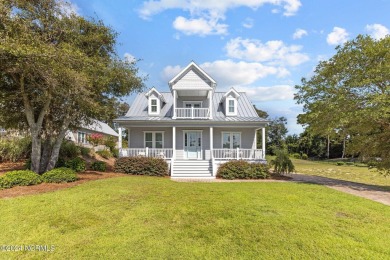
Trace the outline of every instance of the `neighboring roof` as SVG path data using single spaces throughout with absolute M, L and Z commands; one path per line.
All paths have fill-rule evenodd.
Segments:
M 119 137 L 118 133 L 107 124 L 97 120 L 93 120 L 93 121 L 90 125 L 86 126 L 82 126 L 81 128 L 87 129 L 93 131 L 101 133 L 108 135 Z
M 205 78 L 210 81 L 212 85 L 211 87 L 215 87 L 216 83 L 216 81 L 210 76 L 193 61 L 190 61 L 192 62 L 188 65 L 172 79 L 169 82 L 170 89 L 177 81 L 191 70 L 194 69 L 198 72 Z
M 213 119 L 191 119 L 191 122 L 201 121 L 214 122 L 263 122 L 267 124 L 268 120 L 259 117 L 245 92 L 239 92 L 240 98 L 238 103 L 237 116 L 225 116 L 224 107 L 220 102 L 226 92 L 214 92 L 213 94 L 212 101 Z M 147 99 L 143 93 L 138 94 L 126 115 L 115 120 L 116 121 L 174 121 L 179 122 L 183 119 L 172 119 L 173 113 L 173 95 L 169 92 L 161 92 L 161 94 L 167 102 L 161 109 L 160 116 L 148 116 L 148 104 Z

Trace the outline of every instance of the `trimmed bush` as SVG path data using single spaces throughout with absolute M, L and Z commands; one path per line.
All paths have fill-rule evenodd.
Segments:
M 345 165 L 345 163 L 341 161 L 339 161 L 335 163 L 337 164 L 335 165 L 340 166 Z
M 84 160 L 78 157 L 75 158 L 70 160 L 69 160 L 65 162 L 65 167 L 69 168 L 77 172 L 81 172 L 86 170 L 86 165 Z
M 275 173 L 279 174 L 290 173 L 294 172 L 295 170 L 295 168 L 292 162 L 288 156 L 288 154 L 287 150 L 282 149 L 276 150 L 276 158 L 270 162 L 272 166 L 273 164 Z
M 31 138 L 29 137 L 25 137 L 23 138 L 4 138 L 0 139 L 0 161 L 10 161 L 15 162 L 21 159 L 27 159 L 31 151 Z
M 76 174 L 74 170 L 68 168 L 62 167 L 60 168 L 56 168 L 44 173 L 42 176 L 42 180 L 47 183 L 60 183 L 73 182 L 77 180 L 78 179 Z
M 105 172 L 106 170 L 106 163 L 101 161 L 96 161 L 92 163 L 91 168 L 91 169 L 96 171 Z
M 217 177 L 225 179 L 264 179 L 270 177 L 268 165 L 257 163 L 252 164 L 242 160 L 233 160 L 223 164 L 218 168 Z
M 346 165 L 353 166 L 354 166 L 354 162 L 346 162 Z
M 301 159 L 306 160 L 308 160 L 308 155 L 306 154 L 302 154 L 301 157 Z
M 91 149 L 86 147 L 80 147 L 80 151 L 82 156 L 90 157 L 90 155 Z
M 119 149 L 116 149 L 116 148 L 112 150 L 112 153 L 113 157 L 118 158 L 119 158 Z
M 298 153 L 292 153 L 294 154 L 290 154 L 289 157 L 291 157 L 295 159 L 301 159 L 301 155 Z
M 122 157 L 117 160 L 115 164 L 115 172 L 130 174 L 137 175 L 160 176 L 164 176 L 168 175 L 168 165 L 166 161 L 160 158 L 138 157 Z
M 117 138 L 110 136 L 106 137 L 105 136 L 103 143 L 106 147 L 108 147 L 111 152 L 114 152 L 114 149 L 116 149 L 117 142 Z
M 41 177 L 42 176 L 40 176 L 34 172 L 29 170 L 18 170 L 14 171 L 8 172 L 0 178 L 1 180 L 0 182 L 1 188 L 10 188 L 16 186 L 26 186 L 38 184 L 42 182 Z
M 377 161 L 371 160 L 372 161 L 368 161 L 367 164 L 369 168 L 373 168 L 377 167 L 379 163 Z
M 75 158 L 81 154 L 81 150 L 79 146 L 77 146 L 74 142 L 70 141 L 64 141 L 61 146 L 59 154 L 59 157 L 62 158 L 72 159 Z
M 103 150 L 95 152 L 100 155 L 102 157 L 106 159 L 112 158 L 113 157 L 112 153 L 108 150 Z

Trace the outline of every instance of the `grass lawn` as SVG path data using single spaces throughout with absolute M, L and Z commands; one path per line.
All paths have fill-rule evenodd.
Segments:
M 226 258 L 230 259 L 279 258 L 316 259 L 321 258 L 384 259 L 390 256 L 390 207 L 361 198 L 342 193 L 325 187 L 312 184 L 282 183 L 177 183 L 165 178 L 141 177 L 120 177 L 89 182 L 69 189 L 43 194 L 0 200 L 1 215 L 0 228 L 0 240 L 2 245 L 55 245 L 55 252 L 0 252 L 0 258 L 15 259 L 43 258 L 54 259 L 100 259 L 193 258 Z
M 381 186 L 386 189 L 390 190 L 390 177 L 386 177 L 382 175 L 375 169 L 370 169 L 367 167 L 350 166 L 348 165 L 337 166 L 335 162 L 315 161 L 304 160 L 296 159 L 292 159 L 296 169 L 296 172 L 305 174 L 321 176 L 338 179 L 369 184 L 377 185 Z

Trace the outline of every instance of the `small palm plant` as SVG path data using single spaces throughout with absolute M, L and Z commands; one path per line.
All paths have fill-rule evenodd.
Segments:
M 271 160 L 271 164 L 274 168 L 274 172 L 278 174 L 280 174 L 291 173 L 295 171 L 295 168 L 292 162 L 289 157 L 288 152 L 286 149 L 279 149 L 275 151 L 276 154 L 276 158 L 273 160 Z

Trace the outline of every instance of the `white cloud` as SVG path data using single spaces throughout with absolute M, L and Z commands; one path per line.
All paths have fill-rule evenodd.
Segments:
M 293 35 L 293 39 L 299 39 L 306 35 L 308 35 L 307 31 L 303 29 L 298 28 L 298 30 L 297 28 Z
M 264 65 L 260 63 L 252 62 L 243 62 L 245 61 L 236 62 L 229 60 L 218 60 L 211 62 L 206 62 L 198 65 L 203 69 L 216 80 L 221 90 L 232 86 L 243 85 L 248 85 L 253 83 L 260 79 L 264 78 L 268 76 L 273 75 L 279 77 L 284 77 L 289 75 L 289 71 L 282 67 Z M 162 78 L 166 81 L 170 80 L 180 72 L 183 68 L 179 66 L 168 66 L 164 68 L 162 74 Z
M 334 27 L 332 32 L 328 34 L 327 39 L 327 43 L 330 45 L 339 45 L 345 43 L 348 39 L 349 35 L 347 31 L 343 28 L 338 27 Z
M 254 20 L 251 18 L 246 18 L 242 24 L 242 26 L 249 29 L 253 27 L 254 25 Z
M 174 28 L 188 35 L 198 34 L 203 36 L 210 34 L 227 34 L 227 25 L 219 22 L 225 19 L 225 15 L 227 10 L 240 7 L 247 7 L 255 10 L 267 3 L 284 9 L 283 16 L 291 16 L 296 14 L 301 5 L 300 0 L 232 0 L 226 1 L 204 0 L 201 1 L 197 0 L 149 0 L 144 2 L 142 6 L 138 11 L 140 17 L 144 19 L 149 19 L 153 16 L 166 10 L 175 9 L 179 9 L 190 13 L 190 17 L 186 18 L 182 16 L 178 16 L 173 23 Z
M 291 66 L 296 66 L 309 60 L 308 55 L 300 52 L 303 46 L 295 45 L 287 46 L 281 41 L 269 41 L 263 44 L 261 41 L 253 39 L 243 39 L 239 37 L 229 41 L 225 47 L 228 57 L 247 60 L 247 61 L 266 62 L 270 65 Z
M 390 32 L 388 28 L 380 24 L 370 24 L 365 27 L 366 31 L 375 39 L 378 40 L 384 38 L 385 36 L 390 34 Z
M 258 102 L 270 101 L 285 100 L 292 100 L 294 97 L 295 90 L 293 86 L 287 85 L 274 85 L 276 86 L 271 86 L 266 87 L 264 86 L 252 87 L 240 86 L 235 88 L 239 91 L 244 91 L 251 99 L 251 101 Z
M 210 19 L 208 20 L 204 18 L 192 19 L 188 19 L 184 17 L 180 16 L 175 19 L 173 23 L 173 27 L 177 30 L 182 32 L 187 35 L 192 35 L 196 34 L 202 36 L 214 34 L 220 35 L 223 34 L 227 34 L 227 29 L 228 25 L 224 24 L 218 23 L 218 19 Z
M 124 56 L 125 60 L 131 63 L 134 62 L 136 62 L 136 58 L 131 54 L 129 53 L 125 53 Z
M 80 9 L 77 5 L 78 4 L 73 3 L 69 1 L 60 0 L 59 2 L 61 6 L 62 11 L 64 11 L 65 15 L 68 16 L 73 15 L 71 14 L 79 15 Z

